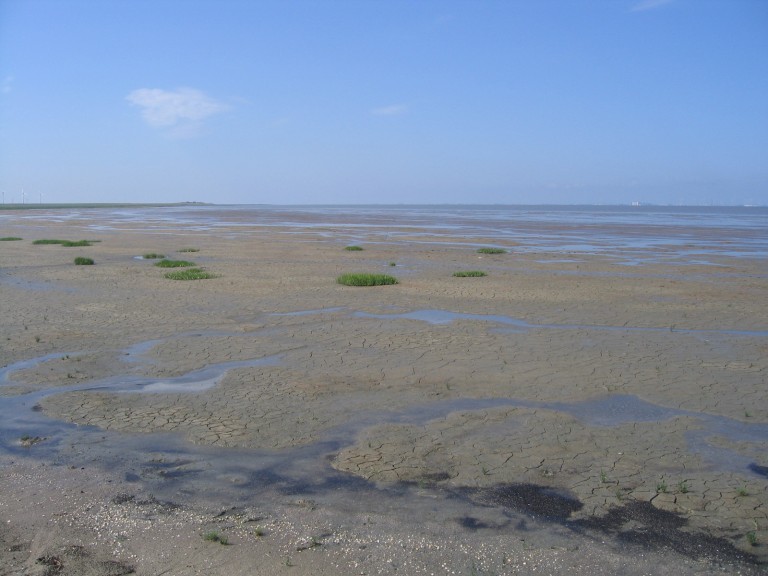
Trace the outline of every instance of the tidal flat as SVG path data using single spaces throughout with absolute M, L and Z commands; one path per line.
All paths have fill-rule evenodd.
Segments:
M 0 574 L 281 574 L 760 574 L 768 567 L 768 267 L 768 212 L 764 209 L 672 209 L 505 207 L 124 207 L 0 211 L 0 235 L 22 239 L 0 244 L 0 523 Z M 190 247 L 203 279 L 171 280 L 144 253 L 183 259 Z M 345 286 L 335 280 L 347 272 L 396 276 L 397 285 Z M 71 248 L 33 243 L 41 238 L 89 239 L 90 245 Z M 485 276 L 454 277 L 455 270 L 483 270 Z M 72 257 L 92 258 L 93 266 L 75 266 Z

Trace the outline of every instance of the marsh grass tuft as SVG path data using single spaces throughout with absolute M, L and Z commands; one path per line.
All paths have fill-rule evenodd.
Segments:
M 747 540 L 751 546 L 756 546 L 758 545 L 758 541 L 757 536 L 755 531 L 750 531 L 746 533 L 746 536 Z
M 349 246 L 347 246 L 346 245 L 345 250 L 350 251 L 363 251 L 363 248 L 359 246 L 353 245 Z
M 453 277 L 483 277 L 487 275 L 486 272 L 473 270 L 474 271 L 458 271 L 453 273 Z
M 165 278 L 173 280 L 200 280 L 217 278 L 218 276 L 198 268 L 188 268 L 188 269 L 171 272 L 165 274 Z
M 486 247 L 482 247 L 477 250 L 477 253 L 486 254 L 503 254 L 507 252 L 506 250 L 500 248 Z
M 34 246 L 35 245 L 45 245 L 62 244 L 66 241 L 63 240 L 55 239 L 40 239 L 33 241 Z
M 228 545 L 228 538 L 224 535 L 220 534 L 217 530 L 213 530 L 204 534 L 204 540 L 212 542 L 216 542 L 222 545 Z
M 143 259 L 148 259 L 146 260 L 153 259 L 164 259 L 165 255 L 157 253 L 147 253 L 142 256 Z
M 84 257 L 76 257 L 74 260 L 74 264 L 77 265 L 92 265 L 94 264 L 94 260 L 90 258 Z
M 657 483 L 656 488 L 657 493 L 666 493 L 668 488 L 666 483 L 663 479 Z
M 66 247 L 78 247 L 91 246 L 93 241 L 83 240 L 75 241 L 55 239 L 41 239 L 33 241 L 33 244 L 38 245 L 53 245 L 57 244 Z
M 398 280 L 392 276 L 383 274 L 361 273 L 346 273 L 341 275 L 337 279 L 337 283 L 348 286 L 369 286 L 390 285 L 397 284 Z
M 199 248 L 195 248 L 190 247 L 186 248 L 183 248 L 178 250 L 177 252 L 182 253 L 188 253 L 199 252 L 200 250 Z
M 0 237 L 0 241 L 19 241 L 23 239 L 19 237 L 2 237 L 1 239 Z
M 684 494 L 689 492 L 690 490 L 689 485 L 688 487 L 687 481 L 682 481 L 678 483 L 678 488 L 679 492 Z
M 737 492 L 737 495 L 741 497 L 745 497 L 749 495 L 749 493 L 746 487 L 746 486 L 739 488 Z
M 187 261 L 181 260 L 174 260 L 164 259 L 155 263 L 155 267 L 156 266 L 163 268 L 169 268 L 190 267 L 195 266 L 195 263 Z

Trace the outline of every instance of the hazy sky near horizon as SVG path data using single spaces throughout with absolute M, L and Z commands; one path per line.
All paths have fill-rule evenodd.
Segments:
M 764 0 L 274 0 L 0 0 L 0 188 L 5 202 L 48 202 L 385 203 L 570 203 L 768 204 L 768 1 Z

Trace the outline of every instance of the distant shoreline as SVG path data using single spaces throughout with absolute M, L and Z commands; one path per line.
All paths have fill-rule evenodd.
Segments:
M 0 211 L 7 210 L 73 209 L 128 208 L 161 207 L 255 207 L 296 209 L 315 208 L 344 208 L 365 207 L 388 208 L 416 208 L 420 207 L 465 208 L 469 207 L 484 208 L 530 208 L 567 209 L 571 210 L 583 208 L 612 209 L 656 209 L 766 209 L 768 205 L 719 204 L 715 205 L 706 204 L 655 204 L 651 203 L 633 204 L 618 203 L 614 204 L 558 204 L 474 203 L 371 203 L 367 204 L 347 203 L 330 204 L 324 203 L 292 204 L 252 203 L 217 203 L 194 201 L 186 202 L 172 202 L 150 203 L 146 202 L 70 203 L 16 203 L 0 204 Z
M 24 204 L 16 203 L 0 205 L 0 210 L 16 210 L 39 209 L 57 209 L 80 208 L 112 208 L 135 207 L 170 207 L 193 206 L 213 206 L 213 204 L 201 202 L 154 203 L 134 203 L 126 202 L 124 203 L 40 203 L 32 204 L 28 203 Z

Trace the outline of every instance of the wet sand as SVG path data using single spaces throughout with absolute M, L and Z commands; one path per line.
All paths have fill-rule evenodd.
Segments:
M 15 214 L 2 220 L 1 236 L 22 236 L 22 241 L 0 243 L 0 302 L 3 324 L 1 403 L 3 414 L 0 519 L 3 525 L 0 574 L 277 574 L 525 574 L 529 573 L 644 574 L 760 573 L 768 559 L 768 311 L 768 262 L 713 254 L 707 263 L 649 261 L 630 267 L 606 255 L 517 251 L 513 241 L 445 236 L 430 244 L 404 227 L 396 242 L 378 242 L 355 229 L 355 243 L 333 226 L 180 227 L 172 233 L 131 226 L 96 229 L 92 220 L 28 221 Z M 141 255 L 150 252 L 194 261 L 219 277 L 201 281 L 173 281 Z M 397 275 L 396 286 L 353 288 L 335 284 L 336 275 L 353 270 Z M 91 239 L 100 241 L 83 248 L 31 244 L 37 238 Z M 474 249 L 483 242 L 508 248 L 508 254 L 480 255 Z M 213 529 L 230 539 L 226 547 L 202 537 Z M 453 278 L 453 271 L 480 269 L 488 277 Z M 96 266 L 73 266 L 74 256 L 92 257 Z M 358 253 L 342 249 L 351 242 L 366 248 Z

